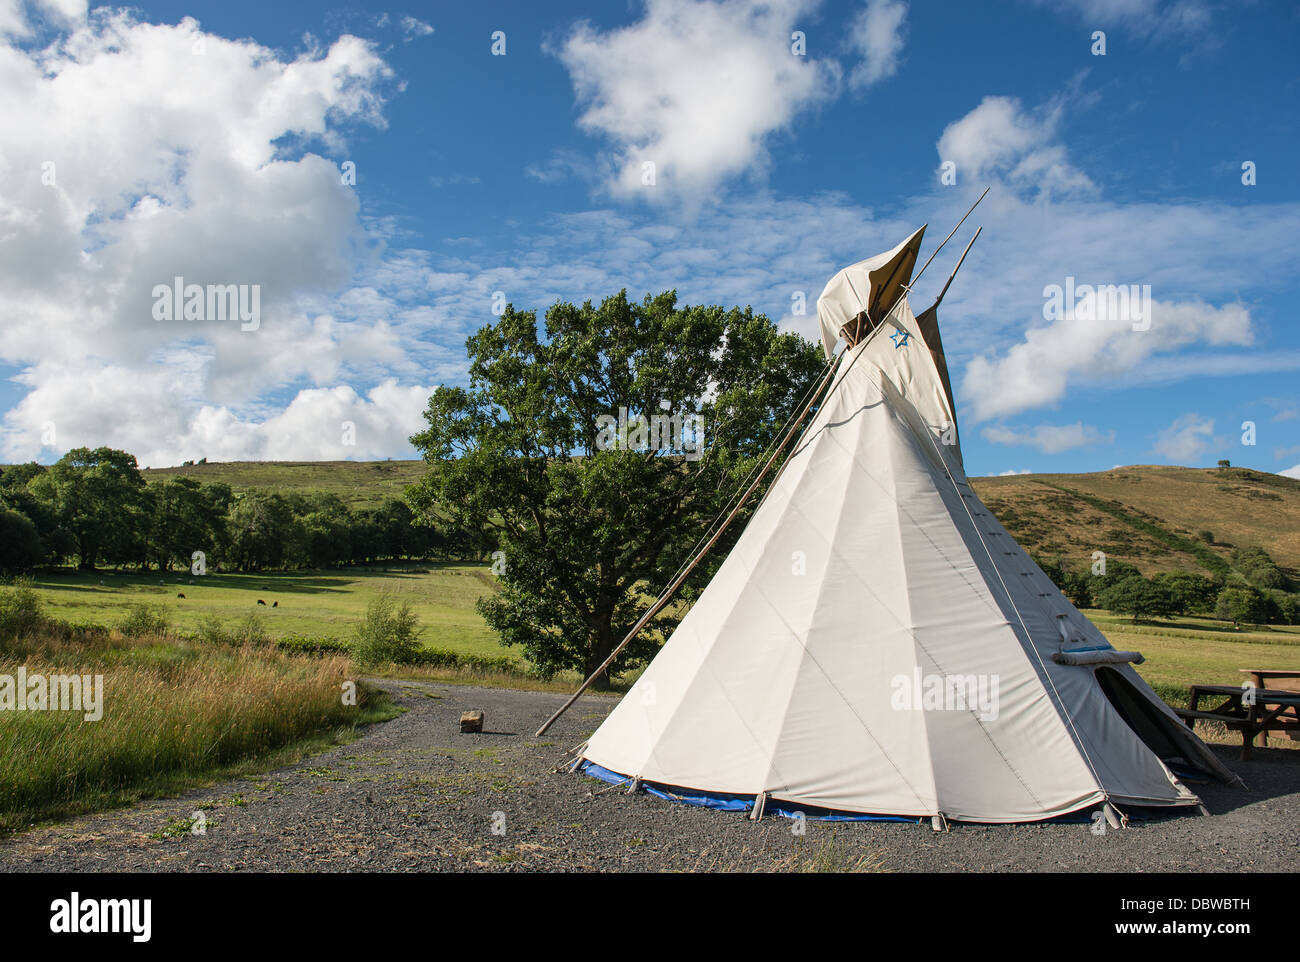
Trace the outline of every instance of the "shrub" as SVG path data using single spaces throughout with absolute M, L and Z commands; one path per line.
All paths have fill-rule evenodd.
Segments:
M 1098 603 L 1115 613 L 1130 614 L 1134 623 L 1143 618 L 1170 618 L 1177 612 L 1178 605 L 1170 591 L 1161 585 L 1149 581 L 1140 575 L 1134 574 L 1106 586 L 1097 596 Z
M 352 646 L 345 640 L 328 636 L 321 636 L 289 635 L 278 640 L 276 644 L 279 649 L 290 654 L 309 655 L 319 656 L 329 654 L 349 654 Z
M 223 621 L 215 616 L 207 616 L 200 619 L 195 636 L 198 641 L 207 644 L 218 644 L 225 645 L 230 644 L 230 636 Z
M 1292 594 L 1288 591 L 1279 591 L 1274 589 L 1263 593 L 1268 600 L 1270 624 L 1300 624 L 1300 594 Z
M 251 646 L 256 647 L 265 647 L 273 642 L 267 633 L 262 619 L 257 614 L 249 614 L 232 625 L 228 625 L 220 619 L 214 616 L 206 617 L 200 621 L 196 637 L 200 642 L 235 647 Z
M 399 604 L 390 594 L 381 594 L 369 603 L 365 617 L 358 629 L 352 649 L 354 660 L 360 665 L 368 667 L 386 663 L 416 664 L 421 650 L 417 640 L 422 630 L 417 617 L 411 609 L 409 602 L 403 601 Z
M 1218 618 L 1232 621 L 1234 625 L 1247 624 L 1262 624 L 1267 616 L 1266 598 L 1258 591 L 1252 588 L 1228 587 L 1222 590 L 1217 598 L 1215 613 Z
M 119 630 L 126 636 L 162 635 L 167 633 L 170 627 L 170 618 L 165 608 L 161 605 L 152 605 L 143 602 L 130 605 L 127 616 L 119 625 Z
M 18 637 L 39 629 L 45 621 L 42 598 L 34 588 L 30 579 L 16 579 L 10 586 L 0 590 L 0 639 Z
M 1156 574 L 1151 581 L 1169 591 L 1177 606 L 1179 614 L 1200 613 L 1212 613 L 1220 586 L 1210 579 L 1199 575 L 1181 571 Z
M 32 568 L 40 562 L 43 553 L 42 544 L 36 527 L 28 517 L 17 511 L 0 506 L 0 571 L 15 572 L 22 571 Z
M 46 619 L 45 631 L 53 637 L 76 641 L 106 641 L 111 633 L 110 627 L 98 623 L 79 621 L 55 621 Z
M 468 655 L 445 649 L 423 648 L 416 652 L 412 663 L 429 667 L 462 670 L 485 673 L 524 674 L 518 662 L 509 656 L 496 656 Z
M 1234 567 L 1243 574 L 1246 580 L 1251 586 L 1261 589 L 1279 589 L 1286 590 L 1291 587 L 1289 580 L 1268 554 L 1260 547 L 1247 547 L 1234 550 L 1232 554 L 1232 562 Z
M 1094 603 L 1091 585 L 1091 576 L 1089 570 L 1085 569 L 1083 573 L 1075 571 L 1066 571 L 1061 590 L 1076 607 L 1083 608 L 1092 607 Z

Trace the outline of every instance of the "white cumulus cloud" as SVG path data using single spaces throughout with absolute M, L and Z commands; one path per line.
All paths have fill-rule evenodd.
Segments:
M 807 0 L 648 0 L 642 19 L 626 27 L 602 31 L 582 21 L 553 50 L 569 72 L 582 111 L 579 126 L 610 141 L 614 151 L 607 161 L 606 185 L 613 193 L 630 194 L 654 190 L 700 196 L 725 180 L 765 165 L 769 137 L 789 127 L 798 112 L 830 97 L 838 86 L 839 64 L 793 53 L 791 37 L 800 16 L 816 4 Z M 654 164 L 654 188 L 644 185 L 646 164 Z
M 20 369 L 14 380 L 28 391 L 0 425 L 0 451 L 9 460 L 51 455 L 78 444 L 113 444 L 157 465 L 197 455 L 277 457 L 330 445 L 275 428 L 290 412 L 275 413 L 275 398 L 291 399 L 292 425 L 304 423 L 303 404 L 340 414 L 342 401 L 311 386 L 357 379 L 370 384 L 410 368 L 400 331 L 410 318 L 344 316 L 336 311 L 364 259 L 365 239 L 356 192 L 343 183 L 338 163 L 324 156 L 341 149 L 347 124 L 382 124 L 383 86 L 392 73 L 369 43 L 349 35 L 289 60 L 247 39 L 235 42 L 203 31 L 193 18 L 171 25 L 141 22 L 133 12 L 100 10 L 77 22 L 85 4 L 58 3 L 69 24 L 56 42 L 37 50 L 0 38 L 0 182 L 0 316 L 0 359 Z M 154 290 L 179 276 L 187 283 L 258 286 L 262 313 L 257 331 L 241 331 L 238 321 L 154 319 Z M 358 419 L 395 396 L 389 389 L 349 402 Z
M 1025 109 L 1018 99 L 1004 96 L 986 96 L 978 106 L 943 130 L 937 145 L 941 163 L 955 163 L 958 179 L 966 183 L 1002 182 L 1017 189 L 1031 190 L 1040 195 L 1063 194 L 1092 191 L 1095 186 L 1089 177 L 1069 163 L 1064 145 L 1056 138 L 1063 108 L 1059 101 L 1035 110 Z
M 1117 316 L 1094 320 L 1073 314 L 1027 331 L 1023 339 L 997 358 L 981 354 L 968 361 L 960 392 L 969 403 L 976 422 L 1056 403 L 1067 394 L 1072 382 L 1084 377 L 1115 379 L 1125 376 L 1141 378 L 1143 364 L 1154 356 L 1193 344 L 1220 346 L 1252 344 L 1254 336 L 1249 311 L 1241 304 L 1232 303 L 1217 307 L 1198 301 L 1173 303 L 1151 302 L 1149 330 L 1136 330 L 1133 319 Z

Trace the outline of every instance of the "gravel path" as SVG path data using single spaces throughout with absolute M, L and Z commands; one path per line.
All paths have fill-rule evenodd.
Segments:
M 784 870 L 819 855 L 836 863 L 875 864 L 888 871 L 1274 871 L 1300 850 L 1300 750 L 1258 750 L 1253 762 L 1242 762 L 1232 746 L 1215 746 L 1225 762 L 1248 782 L 1248 791 L 1212 784 L 1200 788 L 1213 817 L 1177 816 L 1133 824 L 1127 829 L 1094 836 L 1086 824 L 955 826 L 945 835 L 911 823 L 808 823 L 805 837 L 794 836 L 789 820 L 773 817 L 754 824 L 740 814 L 702 809 L 616 790 L 586 777 L 552 772 L 566 750 L 589 735 L 615 703 L 611 698 L 585 697 L 540 741 L 530 734 L 564 700 L 562 695 L 433 683 L 385 681 L 406 712 L 352 743 L 313 756 L 294 766 L 32 831 L 0 843 L 0 871 L 194 871 Z M 460 735 L 459 714 L 469 708 L 485 710 L 486 733 Z M 205 812 L 207 834 L 198 836 L 174 829 L 199 809 Z

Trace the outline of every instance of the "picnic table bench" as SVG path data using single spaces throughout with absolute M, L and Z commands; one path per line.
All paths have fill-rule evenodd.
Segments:
M 1243 737 L 1242 756 L 1244 760 L 1251 758 L 1255 737 L 1272 731 L 1284 733 L 1294 738 L 1300 731 L 1300 691 L 1225 685 L 1191 685 L 1189 689 L 1189 708 L 1174 710 L 1192 728 L 1197 719 L 1222 722 L 1231 730 L 1240 731 Z M 1223 701 L 1209 710 L 1201 710 L 1200 699 L 1222 697 Z M 1267 676 L 1279 674 L 1264 672 Z

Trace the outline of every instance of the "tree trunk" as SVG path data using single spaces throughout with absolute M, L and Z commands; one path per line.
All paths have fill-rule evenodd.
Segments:
M 605 660 L 614 648 L 613 630 L 610 621 L 611 612 L 604 617 L 597 615 L 598 622 L 595 628 L 595 634 L 586 661 L 584 676 L 589 677 Z M 608 691 L 610 687 L 609 670 L 602 671 L 593 681 L 591 687 L 598 691 Z

